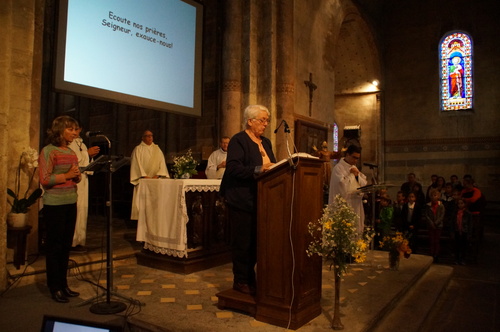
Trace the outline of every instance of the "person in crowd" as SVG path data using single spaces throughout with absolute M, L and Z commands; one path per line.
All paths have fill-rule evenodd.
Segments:
M 393 223 L 394 227 L 399 231 L 402 231 L 402 211 L 403 207 L 406 202 L 407 198 L 405 194 L 401 190 L 397 192 L 397 194 L 396 199 L 394 203 L 393 210 L 394 208 Z
M 357 188 L 367 185 L 367 178 L 356 166 L 357 163 L 361 156 L 361 147 L 355 145 L 351 145 L 347 148 L 345 157 L 340 160 L 333 169 L 329 190 L 329 203 L 332 203 L 336 195 L 339 194 L 346 200 L 347 204 L 353 208 L 355 213 L 359 216 L 359 221 L 357 227 L 357 231 L 360 235 L 364 229 L 364 212 L 362 199 L 364 194 L 358 191 Z
M 54 119 L 50 128 L 47 132 L 47 144 L 42 150 L 39 156 L 39 179 L 44 191 L 43 198 L 44 210 L 43 214 L 47 233 L 45 246 L 46 252 L 46 266 L 47 284 L 53 298 L 56 302 L 65 303 L 69 302 L 68 297 L 76 297 L 80 294 L 70 289 L 67 282 L 67 272 L 71 247 L 75 229 L 77 209 L 77 185 L 81 180 L 81 175 L 78 165 L 77 154 L 67 146 L 77 137 L 77 132 L 79 125 L 76 120 L 65 115 Z
M 426 205 L 424 213 L 424 217 L 427 224 L 428 233 L 430 245 L 430 254 L 433 258 L 434 262 L 438 262 L 438 258 L 440 251 L 440 238 L 443 226 L 443 222 L 445 214 L 445 210 L 444 206 L 440 200 L 440 192 L 436 189 L 431 189 L 429 195 L 431 200 Z
M 87 251 L 85 247 L 86 239 L 86 230 L 87 226 L 89 194 L 88 175 L 92 175 L 92 172 L 83 172 L 81 175 L 81 180 L 77 185 L 78 194 L 77 207 L 77 215 L 74 235 L 71 250 L 72 252 L 83 253 Z M 77 137 L 67 146 L 77 154 L 79 168 L 82 168 L 88 166 L 91 159 L 99 153 L 100 149 L 98 146 L 87 148 L 80 135 L 83 128 L 79 127 L 77 130 Z
M 457 175 L 451 175 L 450 178 L 450 183 L 452 184 L 453 188 L 453 189 L 457 189 L 461 190 L 462 188 L 462 184 L 459 179 Z
M 449 182 L 445 184 L 444 189 L 441 193 L 441 200 L 445 208 L 445 215 L 443 223 L 443 231 L 448 234 L 453 231 L 453 220 L 454 207 L 456 204 L 455 200 L 453 196 L 453 185 Z
M 400 189 L 405 195 L 406 197 L 413 189 L 414 185 L 418 183 L 416 180 L 416 176 L 415 173 L 412 172 L 407 175 L 407 182 L 406 182 L 402 184 Z
M 256 291 L 255 264 L 256 264 L 257 218 L 256 204 L 257 186 L 256 175 L 268 171 L 276 161 L 270 140 L 263 136 L 264 132 L 270 121 L 270 113 L 266 107 L 261 105 L 249 105 L 244 112 L 244 121 L 245 129 L 233 136 L 229 143 L 227 155 L 226 170 L 221 182 L 220 191 L 227 203 L 231 228 L 231 243 L 234 281 L 233 289 L 240 292 L 253 295 Z
M 425 206 L 426 200 L 422 185 L 419 183 L 417 183 L 413 185 L 412 191 L 416 197 L 416 201 L 422 208 Z
M 219 145 L 219 149 L 212 152 L 208 159 L 207 167 L 205 172 L 208 179 L 220 179 L 222 178 L 226 168 L 226 161 L 228 145 L 231 139 L 227 136 L 221 138 Z
M 401 231 L 407 234 L 407 238 L 409 238 L 409 245 L 413 252 L 417 252 L 418 243 L 417 234 L 420 227 L 420 223 L 422 215 L 422 205 L 419 205 L 415 192 L 410 192 L 407 198 L 407 202 L 403 206 L 401 214 Z
M 380 207 L 379 218 L 376 220 L 377 224 L 377 232 L 380 242 L 384 237 L 389 235 L 391 230 L 393 219 L 394 209 L 391 203 L 391 198 L 387 195 L 385 195 L 380 198 Z
M 465 265 L 465 259 L 468 246 L 468 239 L 470 235 L 471 228 L 472 222 L 472 216 L 470 212 L 466 209 L 466 203 L 464 199 L 460 198 L 457 202 L 457 209 L 455 209 L 454 221 L 453 224 L 454 228 L 455 252 L 455 264 Z
M 470 176 L 464 177 L 463 182 L 463 188 L 461 196 L 465 202 L 467 209 L 471 214 L 472 218 L 472 225 L 473 233 L 470 234 L 472 239 L 474 240 L 473 247 L 473 259 L 477 260 L 479 253 L 479 247 L 481 243 L 483 236 L 483 226 L 481 218 L 481 212 L 486 204 L 486 200 L 480 189 L 475 185 L 474 179 Z
M 153 142 L 153 133 L 149 130 L 145 130 L 142 136 L 142 142 L 137 146 L 134 149 L 131 156 L 130 179 L 130 183 L 134 185 L 134 189 L 132 203 L 132 207 L 131 220 L 137 220 L 139 212 L 137 206 L 137 192 L 140 178 L 170 178 L 166 165 L 164 155 L 158 145 Z
M 437 188 L 437 183 L 438 175 L 434 174 L 432 174 L 431 177 L 431 183 L 428 187 L 427 189 L 425 199 L 426 197 L 426 202 L 429 202 L 430 200 L 430 191 L 433 189 Z

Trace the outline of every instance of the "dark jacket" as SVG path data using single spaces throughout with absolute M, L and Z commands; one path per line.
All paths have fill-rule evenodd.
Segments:
M 255 211 L 257 194 L 256 166 L 262 166 L 262 156 L 257 145 L 248 135 L 244 130 L 234 135 L 231 139 L 228 148 L 226 163 L 226 169 L 221 183 L 220 192 L 230 206 L 248 212 Z M 261 136 L 263 146 L 271 161 L 275 164 L 276 160 L 272 150 L 272 145 L 270 140 Z

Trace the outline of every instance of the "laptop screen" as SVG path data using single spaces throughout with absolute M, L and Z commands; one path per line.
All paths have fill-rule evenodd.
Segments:
M 124 330 L 120 327 L 105 323 L 97 322 L 93 322 L 81 320 L 62 317 L 51 316 L 45 315 L 43 321 L 42 325 L 41 332 L 121 332 Z

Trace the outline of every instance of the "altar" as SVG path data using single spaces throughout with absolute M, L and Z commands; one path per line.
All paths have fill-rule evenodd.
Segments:
M 225 202 L 218 195 L 220 180 L 196 179 L 140 179 L 139 186 L 135 203 L 139 211 L 136 240 L 145 243 L 142 251 L 136 255 L 138 264 L 181 273 L 190 273 L 230 262 L 229 232 Z

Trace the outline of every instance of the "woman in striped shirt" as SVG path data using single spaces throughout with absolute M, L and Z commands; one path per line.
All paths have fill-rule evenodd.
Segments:
M 77 184 L 81 179 L 77 156 L 68 146 L 77 136 L 78 121 L 68 116 L 59 116 L 53 120 L 51 128 L 47 132 L 48 136 L 47 140 L 48 144 L 42 150 L 39 157 L 39 170 L 40 182 L 44 190 L 43 200 L 44 206 L 43 213 L 47 231 L 46 244 L 46 265 L 47 283 L 53 299 L 57 302 L 65 303 L 69 302 L 68 297 L 76 297 L 80 294 L 71 290 L 67 283 L 67 272 L 69 257 L 76 221 Z

